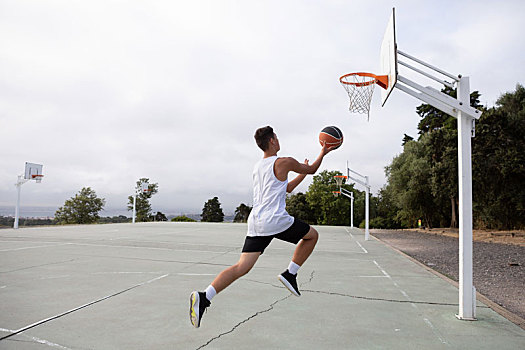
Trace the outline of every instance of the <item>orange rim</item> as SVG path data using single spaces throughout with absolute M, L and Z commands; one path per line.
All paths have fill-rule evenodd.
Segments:
M 371 73 L 361 72 L 355 72 L 357 73 L 352 73 L 346 74 L 340 77 L 339 81 L 343 84 L 352 85 L 359 87 L 367 86 L 376 83 L 385 89 L 388 85 L 388 76 L 386 75 L 377 76 L 377 75 Z M 373 78 L 372 79 L 372 80 L 365 82 L 354 82 L 344 81 L 345 78 L 355 75 Z

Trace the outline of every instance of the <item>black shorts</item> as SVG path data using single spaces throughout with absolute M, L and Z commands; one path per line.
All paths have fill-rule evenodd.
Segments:
M 274 235 L 268 236 L 247 236 L 242 250 L 243 253 L 254 252 L 259 252 L 263 253 L 266 247 L 269 245 L 273 238 L 276 238 L 291 243 L 296 244 L 308 233 L 310 229 L 310 225 L 300 220 L 301 219 L 294 218 L 293 224 L 286 230 L 280 233 Z

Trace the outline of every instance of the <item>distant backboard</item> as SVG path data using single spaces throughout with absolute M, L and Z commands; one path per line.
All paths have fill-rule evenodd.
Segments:
M 38 175 L 43 175 L 42 172 L 43 165 L 26 162 L 25 165 L 25 170 L 24 179 L 32 180 L 36 177 L 33 176 Z
M 382 107 L 385 104 L 397 81 L 398 66 L 397 65 L 397 47 L 395 29 L 395 8 L 393 8 L 383 39 L 381 46 L 380 59 L 381 70 L 379 75 L 388 75 L 388 84 L 387 89 L 381 89 Z
M 147 182 L 142 182 L 141 185 L 141 189 L 143 193 L 148 193 L 152 190 L 149 189 L 149 183 Z

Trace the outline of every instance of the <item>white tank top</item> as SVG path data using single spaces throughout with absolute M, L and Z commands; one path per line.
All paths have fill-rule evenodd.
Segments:
M 276 178 L 274 171 L 274 164 L 278 157 L 273 156 L 268 158 L 264 158 L 255 165 L 253 173 L 253 208 L 248 219 L 248 236 L 268 236 L 280 233 L 289 228 L 294 223 L 294 218 L 286 212 L 286 189 L 288 184 L 288 180 L 282 181 Z

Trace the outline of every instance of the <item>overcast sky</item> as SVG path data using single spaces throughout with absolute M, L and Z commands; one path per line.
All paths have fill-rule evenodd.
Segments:
M 22 186 L 22 206 L 60 206 L 83 187 L 88 185 L 107 201 L 106 208 L 124 208 L 138 178 L 145 177 L 159 184 L 159 193 L 152 198 L 153 209 L 169 213 L 199 213 L 207 199 L 218 196 L 226 213 L 232 213 L 241 202 L 252 204 L 251 170 L 262 154 L 252 138 L 256 128 L 270 124 L 279 136 L 282 156 L 314 160 L 319 153 L 318 132 L 327 125 L 336 125 L 344 132 L 344 146 L 328 155 L 320 169 L 345 171 L 346 160 L 359 172 L 369 176 L 374 194 L 385 184 L 384 168 L 400 152 L 403 133 L 417 137 L 417 107 L 421 102 L 396 88 L 385 107 L 380 107 L 380 87 L 376 88 L 368 122 L 366 116 L 348 113 L 348 98 L 338 79 L 340 75 L 354 71 L 379 72 L 379 49 L 391 10 L 395 5 L 398 48 L 451 73 L 470 76 L 471 90 L 479 90 L 482 104 L 491 107 L 502 93 L 514 90 L 517 83 L 524 84 L 525 66 L 523 27 L 525 1 L 292 1 L 282 0 L 196 1 L 49 1 L 0 0 L 0 205 L 16 205 L 16 177 L 24 171 L 24 162 L 42 163 L 45 177 L 40 185 L 30 181 Z M 310 175 L 296 191 L 305 191 L 312 180 Z M 441 87 L 422 77 L 420 84 Z

